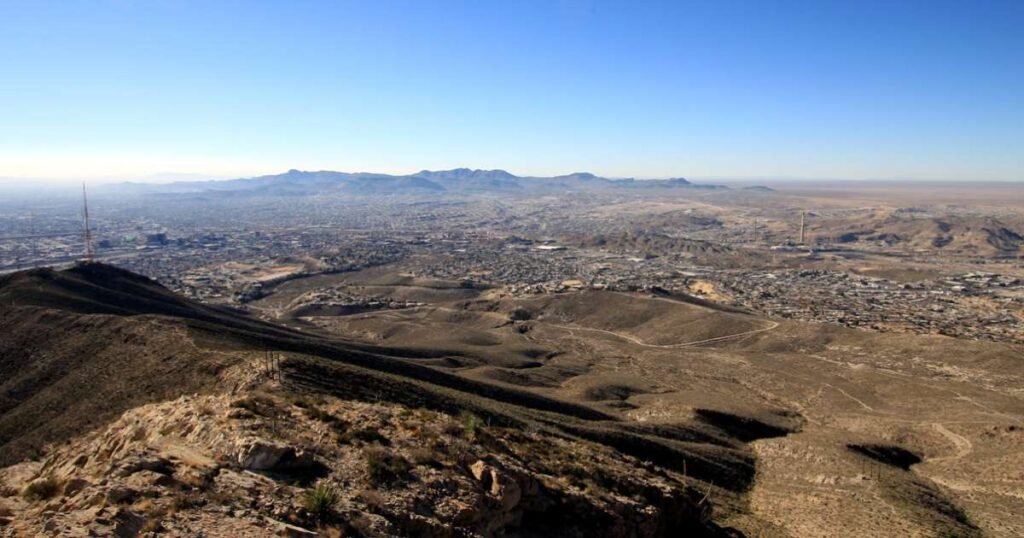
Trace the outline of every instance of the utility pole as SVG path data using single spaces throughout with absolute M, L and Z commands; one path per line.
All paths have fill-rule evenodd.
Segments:
M 84 237 L 85 261 L 92 261 L 94 257 L 94 253 L 88 206 L 86 190 L 86 186 L 83 182 L 83 203 L 84 225 Z
M 758 222 L 756 218 L 753 221 L 752 239 L 753 243 L 757 244 L 758 238 Z
M 30 210 L 29 215 L 29 227 L 31 239 L 31 265 L 34 270 L 38 266 L 39 254 L 39 250 L 38 245 L 39 239 L 37 236 L 36 224 L 35 220 L 34 211 Z
M 801 214 L 800 225 L 799 240 L 799 244 L 805 244 L 805 221 L 806 211 L 802 209 Z

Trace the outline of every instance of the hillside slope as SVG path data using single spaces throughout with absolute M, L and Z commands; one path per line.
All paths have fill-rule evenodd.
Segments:
M 745 443 L 757 437 L 779 435 L 799 425 L 760 427 L 757 422 L 709 415 L 697 421 L 651 426 L 625 421 L 596 407 L 459 375 L 444 364 L 485 357 L 461 357 L 445 350 L 378 346 L 297 331 L 182 299 L 148 279 L 101 264 L 84 264 L 65 271 L 34 270 L 0 278 L 0 443 L 5 465 L 34 458 L 0 472 L 7 501 L 0 497 L 4 520 L 29 534 L 50 525 L 101 533 L 165 521 L 181 535 L 194 533 L 217 505 L 232 505 L 207 482 L 211 474 L 259 470 L 272 482 L 254 488 L 253 495 L 286 495 L 265 508 L 282 513 L 248 514 L 307 526 L 326 523 L 304 511 L 301 500 L 316 479 L 339 485 L 367 479 L 344 461 L 373 458 L 374 451 L 396 452 L 404 460 L 416 460 L 408 431 L 427 427 L 408 413 L 429 408 L 437 429 L 471 415 L 478 425 L 442 444 L 426 463 L 452 475 L 441 498 L 455 500 L 497 488 L 472 468 L 487 464 L 518 477 L 522 493 L 515 501 L 497 499 L 502 509 L 462 521 L 458 511 L 405 521 L 395 507 L 438 500 L 429 470 L 401 463 L 404 487 L 394 491 L 377 484 L 384 502 L 369 494 L 348 499 L 362 515 L 376 504 L 379 522 L 362 526 L 368 535 L 406 534 L 422 528 L 487 536 L 499 532 L 529 536 L 546 529 L 564 529 L 562 535 L 661 536 L 684 527 L 701 536 L 726 533 L 710 517 L 712 503 L 721 516 L 740 510 L 754 475 L 754 455 Z M 273 467 L 262 469 L 240 453 L 255 445 L 275 445 L 303 462 L 298 476 Z M 356 401 L 389 406 L 392 426 L 369 433 L 347 433 Z M 117 471 L 131 461 L 155 457 L 163 463 L 140 467 L 157 473 L 150 487 L 131 482 L 139 471 Z M 169 497 L 181 511 L 181 495 L 201 496 L 187 525 L 167 515 Z M 60 500 L 61 523 L 49 523 L 47 499 Z M 355 529 L 346 515 L 332 512 L 337 529 Z M 279 357 L 272 376 L 265 372 L 267 350 Z M 115 421 L 146 421 L 145 430 L 127 429 Z M 36 496 L 32 492 L 51 483 L 63 489 Z M 100 461 L 84 465 L 78 456 L 96 453 Z M 355 452 L 339 447 L 334 435 L 342 435 Z M 139 411 L 145 405 L 170 406 L 162 412 Z M 544 457 L 537 449 L 564 446 Z M 306 434 L 325 427 L 336 433 Z M 117 486 L 134 492 L 119 497 Z M 537 528 L 541 512 L 549 513 Z M 207 431 L 201 438 L 188 432 Z

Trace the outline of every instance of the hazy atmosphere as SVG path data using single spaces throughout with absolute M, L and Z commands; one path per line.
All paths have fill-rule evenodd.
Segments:
M 584 0 L 508 2 L 298 2 L 86 1 L 42 2 L 10 0 L 0 3 L 0 119 L 0 183 L 26 178 L 155 180 L 253 176 L 291 169 L 410 173 L 421 169 L 504 168 L 522 175 L 555 175 L 585 170 L 609 177 L 903 178 L 953 180 L 1024 180 L 1024 3 L 1012 1 L 954 2 L 605 2 Z
M 1024 1 L 433 1 L 0 1 L 0 538 L 111 536 L 122 538 L 887 538 L 1022 538 L 1024 530 Z

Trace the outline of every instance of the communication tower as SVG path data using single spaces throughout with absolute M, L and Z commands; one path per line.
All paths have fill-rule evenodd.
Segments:
M 85 183 L 83 183 L 83 196 L 84 238 L 84 261 L 92 261 L 94 257 L 94 252 L 91 228 Z

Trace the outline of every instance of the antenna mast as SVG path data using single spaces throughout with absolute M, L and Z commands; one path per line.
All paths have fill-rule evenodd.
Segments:
M 36 268 L 38 266 L 39 254 L 38 244 L 39 240 L 37 234 L 34 211 L 30 209 L 29 214 L 29 227 L 32 244 L 31 249 L 31 264 L 32 268 Z
M 806 211 L 801 211 L 800 227 L 799 236 L 799 244 L 805 244 L 805 221 Z
M 84 236 L 85 254 L 84 259 L 87 261 L 92 261 L 94 256 L 94 252 L 92 238 L 86 190 L 86 186 L 83 182 L 83 203 L 84 225 Z

